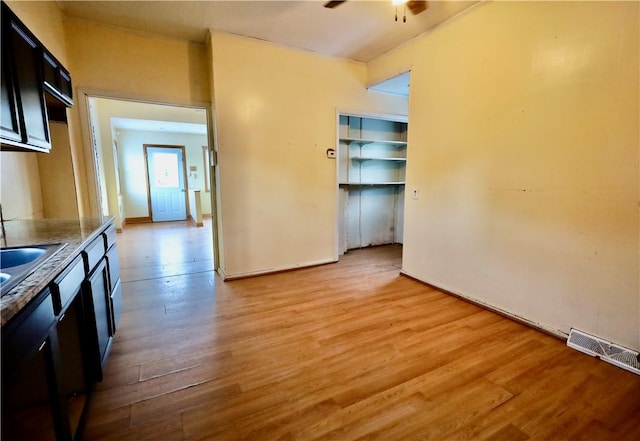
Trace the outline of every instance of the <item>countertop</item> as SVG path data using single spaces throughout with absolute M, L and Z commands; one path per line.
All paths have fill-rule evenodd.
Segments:
M 68 244 L 57 252 L 30 275 L 0 298 L 0 326 L 3 326 L 47 286 L 87 245 L 113 222 L 113 217 L 100 216 L 89 218 L 59 219 L 19 220 L 5 221 L 6 241 L 2 242 L 2 247 L 11 247 L 63 243 Z

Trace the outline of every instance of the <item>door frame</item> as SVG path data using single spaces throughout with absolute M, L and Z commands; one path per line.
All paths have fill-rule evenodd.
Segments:
M 224 278 L 223 264 L 224 246 L 222 239 L 222 215 L 220 202 L 221 198 L 219 181 L 220 167 L 217 157 L 219 146 L 218 137 L 216 108 L 214 103 L 188 100 L 173 100 L 163 97 L 140 95 L 129 92 L 120 92 L 109 90 L 79 87 L 77 91 L 77 111 L 79 115 L 80 124 L 81 144 L 88 147 L 88 152 L 81 155 L 77 158 L 78 166 L 74 165 L 74 172 L 76 172 L 76 185 L 85 187 L 86 192 L 78 194 L 78 204 L 82 209 L 82 216 L 98 216 L 103 212 L 99 195 L 101 191 L 100 178 L 100 168 L 98 162 L 97 144 L 90 115 L 89 98 L 101 98 L 118 101 L 131 101 L 141 103 L 202 109 L 206 110 L 206 117 L 210 178 L 210 195 L 212 215 L 212 227 L 214 262 L 214 269 Z
M 181 145 L 148 144 L 143 144 L 145 166 L 146 188 L 149 217 L 153 221 L 153 216 L 150 192 L 150 187 L 148 165 L 148 148 L 167 148 L 180 149 L 182 153 L 183 174 L 184 190 L 184 195 L 186 211 L 186 218 L 188 221 L 189 215 L 188 188 L 186 157 L 186 151 L 185 146 Z

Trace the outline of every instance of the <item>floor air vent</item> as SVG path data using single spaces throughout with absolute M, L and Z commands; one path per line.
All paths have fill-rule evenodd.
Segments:
M 587 354 L 601 359 L 607 362 L 640 375 L 640 362 L 638 359 L 638 352 L 625 348 L 602 339 L 574 329 L 571 329 L 567 343 L 568 346 Z

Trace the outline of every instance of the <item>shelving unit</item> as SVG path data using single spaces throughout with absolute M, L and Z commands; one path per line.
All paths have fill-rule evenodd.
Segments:
M 339 254 L 351 249 L 388 243 L 402 243 L 402 231 L 407 143 L 407 125 L 406 118 L 400 117 L 390 118 L 348 114 L 340 114 L 338 132 L 338 183 L 340 207 L 339 230 Z

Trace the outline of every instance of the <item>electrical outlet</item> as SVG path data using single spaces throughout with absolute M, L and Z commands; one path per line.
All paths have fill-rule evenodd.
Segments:
M 420 192 L 418 187 L 412 189 L 412 199 L 416 200 L 420 198 L 419 197 Z

